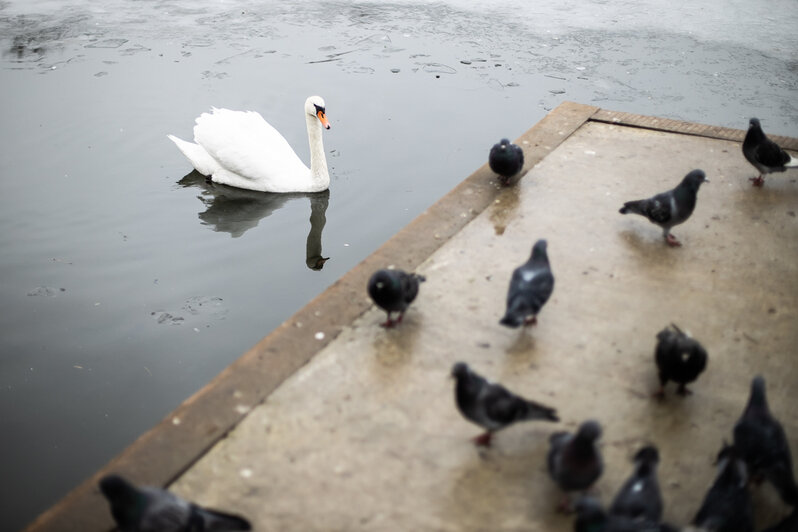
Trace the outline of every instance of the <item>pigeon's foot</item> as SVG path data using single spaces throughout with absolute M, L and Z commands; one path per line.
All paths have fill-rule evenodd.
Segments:
M 677 247 L 681 246 L 681 244 L 676 237 L 675 238 L 672 234 L 668 233 L 665 238 L 668 245 L 672 247 Z
M 482 434 L 473 438 L 472 440 L 476 446 L 487 447 L 491 447 L 492 433 L 490 432 L 486 432 Z
M 393 328 L 400 320 L 401 322 L 401 317 L 397 320 L 396 321 L 392 320 L 390 313 L 388 313 L 386 321 L 380 324 L 382 327 L 387 328 Z
M 510 177 L 500 176 L 499 175 L 499 180 L 501 185 L 507 187 L 505 186 L 509 186 L 510 182 Z
M 761 174 L 760 176 L 754 178 L 750 178 L 748 179 L 752 182 L 752 186 L 757 187 L 762 187 L 764 184 L 764 178 Z
M 526 317 L 524 320 L 524 324 L 525 326 L 530 325 L 535 325 L 537 324 L 537 320 L 536 316 L 532 316 L 530 317 Z
M 693 392 L 691 390 L 687 389 L 685 384 L 680 384 L 677 391 L 678 394 L 683 396 L 692 395 Z

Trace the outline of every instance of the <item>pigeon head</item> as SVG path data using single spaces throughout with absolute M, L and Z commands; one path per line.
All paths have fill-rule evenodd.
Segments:
M 659 462 L 659 453 L 657 448 L 652 445 L 648 445 L 638 450 L 634 457 L 634 462 L 639 462 L 651 464 L 655 464 Z
M 761 129 L 761 124 L 759 119 L 754 117 L 749 120 L 749 128 L 754 128 Z
M 749 401 L 749 406 L 761 408 L 767 408 L 767 404 L 765 382 L 765 380 L 760 374 L 751 381 L 751 389 Z
M 463 362 L 458 362 L 453 365 L 451 372 L 451 376 L 457 379 L 467 376 L 469 372 L 469 368 L 467 364 Z
M 602 431 L 600 424 L 594 420 L 588 420 L 581 424 L 576 435 L 576 438 L 584 441 L 593 442 L 601 437 Z
M 134 497 L 137 492 L 136 487 L 122 477 L 116 474 L 110 474 L 103 477 L 99 483 L 100 489 L 104 496 L 110 500 L 122 500 Z
M 705 172 L 699 169 L 695 169 L 688 173 L 683 179 L 682 184 L 697 191 L 702 183 L 708 183 L 709 181 L 706 177 Z
M 547 241 L 544 239 L 539 239 L 534 245 L 532 249 L 532 254 L 531 256 L 532 260 L 548 259 L 547 254 Z
M 505 150 L 508 148 L 511 143 L 509 139 L 505 138 L 504 138 L 500 140 L 500 149 Z

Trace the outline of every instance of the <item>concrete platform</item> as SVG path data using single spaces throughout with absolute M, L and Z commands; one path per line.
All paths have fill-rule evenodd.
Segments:
M 199 503 L 242 513 L 253 521 L 256 530 L 309 531 L 571 531 L 572 519 L 554 512 L 559 495 L 544 468 L 549 433 L 574 428 L 585 418 L 597 418 L 605 428 L 602 446 L 607 468 L 596 489 L 607 503 L 631 470 L 630 456 L 643 442 L 657 443 L 661 452 L 660 477 L 668 521 L 684 525 L 691 519 L 714 476 L 713 458 L 744 407 L 752 375 L 765 375 L 771 407 L 784 425 L 794 452 L 798 452 L 797 372 L 793 361 L 798 343 L 798 171 L 767 177 L 764 189 L 753 189 L 747 179 L 755 174 L 739 150 L 744 132 L 618 113 L 571 103 L 562 105 L 516 141 L 525 148 L 528 172 L 514 188 L 500 188 L 485 165 L 313 302 L 280 327 L 106 467 L 29 526 L 28 530 L 109 530 L 111 518 L 95 487 L 98 476 L 111 469 L 144 483 L 164 485 Z M 492 449 L 478 452 L 469 440 L 480 431 L 455 411 L 450 368 L 458 359 L 513 390 L 557 407 L 562 423 L 525 423 L 496 434 Z M 547 238 L 556 287 L 536 326 L 517 332 L 498 326 L 512 269 L 524 261 L 537 238 Z M 657 385 L 653 356 L 656 333 L 672 321 L 693 333 L 709 351 L 710 364 L 687 398 L 677 397 L 671 387 L 664 403 L 650 398 Z M 692 168 L 702 168 L 712 182 L 702 186 L 693 218 L 672 231 L 685 244 L 680 249 L 665 246 L 659 229 L 639 217 L 617 214 L 622 203 L 673 187 Z M 390 265 L 416 270 L 428 278 L 402 326 L 388 331 L 378 326 L 385 314 L 371 305 L 364 288 L 373 270 Z M 767 485 L 754 493 L 759 526 L 775 521 L 787 511 Z M 783 146 L 798 150 L 798 139 L 777 138 Z

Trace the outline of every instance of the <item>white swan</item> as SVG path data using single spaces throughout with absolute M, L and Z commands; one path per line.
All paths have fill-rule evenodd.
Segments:
M 319 192 L 329 188 L 330 180 L 322 140 L 322 126 L 329 129 L 324 100 L 318 96 L 310 96 L 304 104 L 310 149 L 310 169 L 301 161 L 283 136 L 258 113 L 253 111 L 244 112 L 213 108 L 211 113 L 204 113 L 197 118 L 194 130 L 194 144 L 171 135 L 167 135 L 189 160 L 198 172 L 211 178 L 213 182 L 251 190 L 280 193 L 301 192 Z

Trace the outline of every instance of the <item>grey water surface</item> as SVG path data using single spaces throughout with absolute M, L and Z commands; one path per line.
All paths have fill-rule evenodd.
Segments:
M 193 0 L 76 2 L 0 0 L 0 250 L 0 422 L 3 434 L 0 461 L 2 530 L 17 530 L 83 480 L 259 340 L 486 161 L 489 147 L 502 137 L 516 138 L 562 101 L 571 100 L 612 109 L 740 128 L 757 115 L 768 133 L 798 136 L 798 4 L 793 0 L 714 0 L 686 5 L 657 1 L 593 0 L 538 3 L 525 1 L 255 2 Z M 168 132 L 190 140 L 194 118 L 212 106 L 256 110 L 280 130 L 304 161 L 309 159 L 302 104 L 311 93 L 325 97 L 332 129 L 323 134 L 332 180 L 328 194 L 274 196 L 205 183 L 166 137 Z

